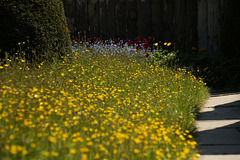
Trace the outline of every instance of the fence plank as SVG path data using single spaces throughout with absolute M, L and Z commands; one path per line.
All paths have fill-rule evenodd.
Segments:
M 106 38 L 108 33 L 107 28 L 108 21 L 107 20 L 107 11 L 106 0 L 99 0 L 99 26 L 100 24 L 99 31 L 100 33 L 99 34 L 101 39 L 105 39 Z
M 111 37 L 111 38 L 116 36 L 116 0 L 106 0 L 107 10 L 107 27 L 108 35 L 106 36 L 109 36 L 105 38 L 108 39 Z
M 187 18 L 186 11 L 186 0 L 180 0 L 182 1 L 176 0 L 174 6 L 175 9 L 173 10 L 175 11 L 173 19 L 173 24 L 175 28 L 174 31 L 174 35 L 175 47 L 180 50 L 181 50 L 185 49 L 186 35 L 186 27 L 187 23 L 186 16 Z
M 84 36 L 86 33 L 88 27 L 87 16 L 87 7 L 86 0 L 65 0 L 64 3 L 65 12 L 67 19 L 69 29 L 71 33 L 72 38 L 75 37 L 75 38 L 84 37 Z
M 208 6 L 208 41 L 208 46 L 207 51 L 209 56 L 210 55 L 212 57 L 216 57 L 219 52 L 220 40 L 219 33 L 220 35 L 220 1 L 218 0 L 209 0 L 206 2 L 208 2 L 207 6 Z
M 164 13 L 163 10 L 163 0 L 152 0 L 152 35 L 154 39 L 154 40 L 159 41 L 163 39 L 161 39 L 163 35 L 162 33 L 163 33 L 162 27 L 164 24 L 162 20 L 163 14 Z
M 197 0 L 186 0 L 186 18 L 185 39 L 185 48 L 182 48 L 182 50 L 184 50 L 189 53 L 193 52 L 192 51 L 192 47 L 197 48 L 197 29 L 197 22 L 198 24 L 197 17 L 198 13 L 197 12 Z M 182 24 L 183 26 L 185 25 L 183 24 Z
M 117 0 L 116 3 L 116 34 L 115 38 L 125 38 L 126 36 L 126 1 L 124 0 Z
M 173 44 L 174 38 L 173 36 L 174 34 L 173 17 L 174 11 L 174 0 L 169 1 L 165 0 L 164 1 L 164 8 L 163 23 L 164 21 L 163 30 L 161 31 L 165 32 L 163 34 L 163 41 L 166 42 L 172 42 Z
M 129 0 L 127 1 L 126 2 L 126 21 L 127 19 L 126 24 L 126 38 L 132 39 L 132 40 L 136 38 L 138 34 L 136 27 L 137 28 L 137 1 L 135 0 Z
M 146 38 L 149 36 L 152 36 L 152 0 L 137 0 L 138 10 L 138 33 L 141 37 Z
M 199 53 L 207 54 L 205 53 L 207 53 L 208 39 L 208 25 L 207 21 L 208 23 L 207 14 L 207 0 L 198 0 L 198 39 L 199 37 L 198 43 Z
M 88 17 L 88 26 L 89 36 L 94 38 L 96 37 L 100 37 L 100 29 L 99 12 L 99 0 L 87 0 Z

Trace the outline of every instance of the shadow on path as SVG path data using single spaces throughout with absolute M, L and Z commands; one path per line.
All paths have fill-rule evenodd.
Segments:
M 240 100 L 238 100 L 236 101 L 215 106 L 216 107 L 207 107 L 203 110 L 206 110 L 200 114 L 198 121 L 199 128 L 199 132 L 197 133 L 198 137 L 197 140 L 200 145 L 200 151 L 201 155 L 215 155 L 222 154 L 220 155 L 227 154 L 239 154 L 240 157 Z
M 210 108 L 214 108 L 214 110 L 212 111 L 202 112 L 198 120 L 224 120 L 239 119 L 240 121 L 240 100 L 220 105 L 213 107 L 207 107 Z

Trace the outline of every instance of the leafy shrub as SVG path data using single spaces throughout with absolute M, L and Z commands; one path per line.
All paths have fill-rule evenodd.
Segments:
M 130 50 L 123 53 L 119 52 L 114 55 L 111 50 L 107 51 L 103 49 L 96 50 L 88 48 L 81 51 L 66 55 L 63 59 L 50 63 L 43 61 L 36 69 L 32 67 L 23 59 L 9 59 L 6 64 L 2 65 L 0 60 L 0 117 L 1 121 L 0 128 L 0 154 L 2 159 L 51 159 L 64 160 L 69 159 L 73 160 L 78 159 L 116 159 L 149 160 L 161 159 L 165 160 L 174 159 L 198 159 L 197 144 L 192 135 L 195 128 L 196 113 L 208 96 L 208 91 L 201 79 L 197 79 L 183 68 L 173 69 L 148 63 L 139 58 L 126 56 L 132 54 Z
M 71 42 L 69 32 L 67 27 L 66 18 L 64 14 L 63 5 L 61 0 L 0 0 L 0 15 L 1 19 L 0 28 L 0 48 L 2 51 L 0 57 L 4 58 L 4 52 L 9 52 L 13 54 L 16 52 L 18 42 L 27 42 L 29 47 L 25 49 L 27 54 L 28 58 L 33 58 L 34 54 L 37 57 L 46 57 L 44 56 L 52 57 L 58 54 L 69 53 L 71 50 Z
M 178 62 L 177 60 L 177 65 L 181 67 L 187 67 L 196 77 L 200 77 L 203 78 L 204 82 L 206 82 L 208 87 L 211 88 L 212 91 L 216 92 L 225 92 L 236 91 L 240 91 L 239 78 L 240 80 L 240 70 L 239 72 L 240 65 L 239 63 L 240 59 L 236 57 L 234 58 L 230 58 L 224 57 L 222 56 L 216 59 L 212 59 L 207 56 L 202 54 L 194 55 L 183 53 L 178 53 L 177 56 Z
M 240 65 L 239 63 L 240 59 L 238 58 L 222 58 L 217 60 L 216 60 L 209 65 L 205 72 L 204 79 L 207 84 L 211 88 L 215 91 L 219 91 L 230 92 L 235 91 L 239 92 L 240 90 L 239 80 L 240 78 L 240 69 L 239 71 Z
M 172 51 L 170 47 L 171 45 L 171 43 L 169 43 L 165 42 L 164 45 L 165 46 L 161 46 L 157 43 L 154 44 L 155 48 L 156 47 L 152 53 L 151 51 L 151 56 L 153 61 L 155 62 L 153 63 L 157 63 L 162 66 L 164 65 L 167 66 L 171 66 L 171 67 L 176 65 L 177 64 L 176 62 L 178 61 L 177 56 L 178 51 Z
M 174 65 L 174 64 L 177 60 L 177 52 L 175 51 L 169 52 L 166 50 L 161 50 L 154 52 L 153 56 L 152 56 L 154 61 L 160 64 L 161 65 L 170 65 L 170 66 Z

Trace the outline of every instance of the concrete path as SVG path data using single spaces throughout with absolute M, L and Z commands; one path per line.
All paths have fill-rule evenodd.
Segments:
M 198 130 L 198 142 L 200 146 L 200 151 L 201 156 L 198 160 L 240 160 L 240 94 L 236 94 L 234 95 L 223 95 L 211 97 L 207 102 L 205 106 L 201 112 L 197 122 Z

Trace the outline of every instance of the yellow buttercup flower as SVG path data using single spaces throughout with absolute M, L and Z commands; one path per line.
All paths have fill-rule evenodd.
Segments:
M 72 149 L 70 149 L 69 153 L 72 154 L 76 154 L 77 150 L 74 148 Z

